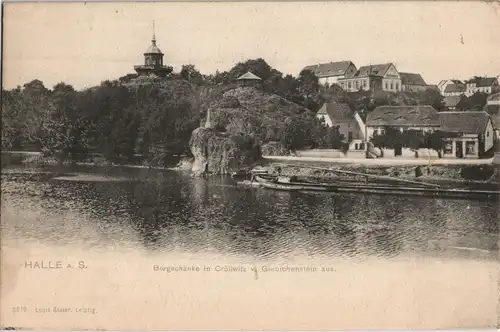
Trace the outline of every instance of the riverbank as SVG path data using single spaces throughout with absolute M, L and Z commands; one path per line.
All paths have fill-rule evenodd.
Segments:
M 11 165 L 40 166 L 69 166 L 73 165 L 80 166 L 86 166 L 107 168 L 112 167 L 121 167 L 145 169 L 164 170 L 177 170 L 190 171 L 192 166 L 192 158 L 184 156 L 172 156 L 169 160 L 168 166 L 159 166 L 151 165 L 143 161 L 129 162 L 112 162 L 98 156 L 86 158 L 80 161 L 68 160 L 60 160 L 51 156 L 44 156 L 39 152 L 11 151 L 1 151 L 1 166 L 3 167 Z

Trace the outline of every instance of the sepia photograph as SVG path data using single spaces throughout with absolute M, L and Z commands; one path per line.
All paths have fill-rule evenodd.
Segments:
M 500 2 L 453 1 L 149 2 L 6 2 L 2 6 L 0 293 L 0 329 L 131 330 L 373 330 L 402 329 L 500 329 Z

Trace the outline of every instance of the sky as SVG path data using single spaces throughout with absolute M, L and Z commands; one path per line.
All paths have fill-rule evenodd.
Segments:
M 96 85 L 107 79 L 116 79 L 128 73 L 134 73 L 133 65 L 143 64 L 143 53 L 151 43 L 153 19 L 155 23 L 157 44 L 164 53 L 164 63 L 172 66 L 178 72 L 183 64 L 193 64 L 204 74 L 228 70 L 238 62 L 261 57 L 273 67 L 286 74 L 296 75 L 307 65 L 333 61 L 352 60 L 358 68 L 364 65 L 393 62 L 399 71 L 421 73 L 428 84 L 437 84 L 440 80 L 452 78 L 465 79 L 475 76 L 500 76 L 500 3 L 488 2 L 466 2 L 358 1 L 354 2 L 253 2 L 237 3 L 233 2 L 77 3 L 8 3 L 4 5 L 3 40 L 3 87 L 9 89 L 38 78 L 49 88 L 59 82 L 70 84 L 79 89 Z

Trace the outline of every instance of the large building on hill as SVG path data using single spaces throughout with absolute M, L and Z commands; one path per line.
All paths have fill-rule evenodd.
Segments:
M 135 70 L 139 76 L 153 75 L 161 77 L 164 77 L 172 72 L 172 67 L 164 66 L 163 59 L 164 54 L 162 52 L 156 44 L 156 41 L 154 27 L 154 22 L 153 25 L 153 35 L 150 46 L 144 54 L 144 64 L 134 66 Z
M 338 84 L 339 79 L 352 76 L 356 73 L 357 69 L 353 62 L 349 61 L 342 61 L 338 62 L 332 62 L 306 66 L 301 70 L 303 71 L 307 70 L 312 72 L 318 78 L 318 82 L 323 85 L 329 84 Z
M 378 90 L 394 92 L 401 91 L 402 88 L 400 75 L 393 63 L 387 63 L 385 64 L 372 65 L 360 67 L 358 71 L 352 76 L 343 78 L 338 80 L 341 87 L 348 92 L 353 92 L 363 90 Z

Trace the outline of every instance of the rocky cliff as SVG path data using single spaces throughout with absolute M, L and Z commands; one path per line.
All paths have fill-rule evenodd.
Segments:
M 222 175 L 250 167 L 261 158 L 260 148 L 254 139 L 249 136 L 239 135 L 231 135 L 226 133 L 222 133 L 212 128 L 204 128 L 200 127 L 193 131 L 190 141 L 190 148 L 194 157 L 194 161 L 192 171 L 194 175 L 211 174 L 211 175 L 220 174 Z

